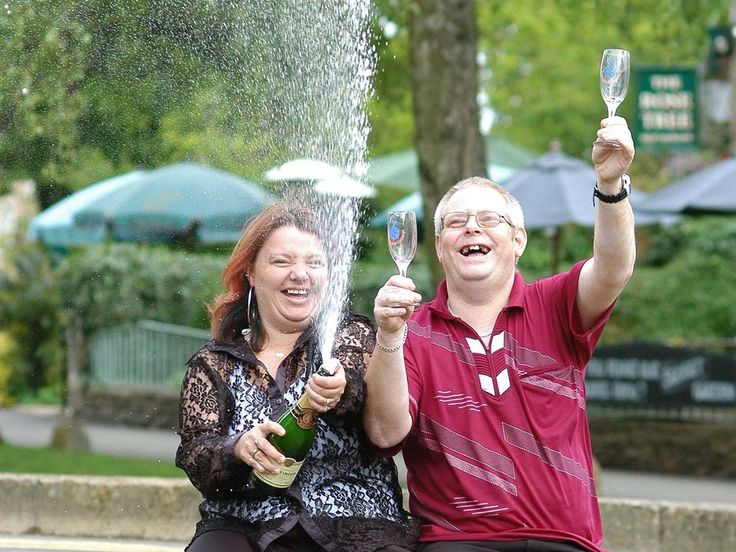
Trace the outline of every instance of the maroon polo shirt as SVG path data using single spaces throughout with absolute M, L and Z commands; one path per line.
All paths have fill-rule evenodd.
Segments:
M 404 348 L 413 427 L 402 448 L 408 471 L 411 513 L 423 518 L 421 541 L 538 539 L 574 542 L 596 552 L 601 550 L 602 528 L 593 477 L 592 458 L 585 404 L 584 370 L 610 313 L 610 308 L 591 329 L 583 332 L 576 302 L 579 273 L 584 263 L 580 262 L 569 271 L 527 285 L 517 272 L 508 304 L 499 315 L 487 349 L 474 329 L 448 312 L 446 282 L 441 282 L 436 299 L 420 307 L 409 321 L 409 334 Z

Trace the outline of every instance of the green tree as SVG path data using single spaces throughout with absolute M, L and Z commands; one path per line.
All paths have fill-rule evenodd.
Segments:
M 565 152 L 588 159 L 597 122 L 606 115 L 598 86 L 598 69 L 601 51 L 608 47 L 622 47 L 632 51 L 632 64 L 698 64 L 702 59 L 707 42 L 707 27 L 726 19 L 728 0 L 660 0 L 566 1 L 552 2 L 490 0 L 479 4 L 480 45 L 488 54 L 492 77 L 488 85 L 492 104 L 498 115 L 495 132 L 533 150 L 545 151 L 552 140 L 559 140 Z M 629 98 L 618 111 L 624 116 L 631 118 L 633 105 Z
M 0 19 L 0 52 L 4 61 L 4 68 L 0 81 L 0 156 L 2 167 L 12 176 L 29 177 L 52 186 L 59 183 L 59 177 L 74 157 L 79 138 L 75 123 L 84 111 L 84 99 L 81 89 L 85 74 L 85 61 L 91 42 L 91 36 L 81 23 L 68 16 L 65 4 L 46 0 L 9 3 L 5 16 Z M 50 192 L 57 197 L 61 194 Z
M 256 179 L 273 156 L 262 146 L 268 131 L 260 127 L 260 114 L 243 108 L 259 92 L 245 78 L 249 48 L 242 30 L 242 7 L 234 4 L 183 0 L 174 4 L 150 0 L 72 0 L 62 3 L 45 0 L 20 0 L 9 6 L 7 16 L 0 20 L 0 53 L 7 64 L 0 80 L 0 180 L 29 176 L 37 182 L 44 207 L 87 183 L 137 167 L 151 167 L 192 157 Z M 181 129 L 183 123 L 192 124 L 184 140 L 171 131 Z

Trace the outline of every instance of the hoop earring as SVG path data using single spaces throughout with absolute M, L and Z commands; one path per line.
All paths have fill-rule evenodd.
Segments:
M 247 301 L 246 316 L 246 320 L 249 327 L 251 327 L 251 319 L 252 297 L 253 289 L 251 286 L 248 291 Z

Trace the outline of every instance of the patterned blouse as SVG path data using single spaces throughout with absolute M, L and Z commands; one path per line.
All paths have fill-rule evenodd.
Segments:
M 362 410 L 365 394 L 364 374 L 375 343 L 374 333 L 367 318 L 350 313 L 341 325 L 333 353 L 345 370 L 347 386 L 337 407 L 319 417 L 315 440 L 294 483 L 284 495 L 264 497 L 249 485 L 250 467 L 234 455 L 234 446 L 240 435 L 266 419 L 276 420 L 304 391 L 306 382 L 322 361 L 313 331 L 308 330 L 298 340 L 294 350 L 280 363 L 275 381 L 256 357 L 247 340 L 236 346 L 211 341 L 202 347 L 189 361 L 181 392 L 180 429 L 181 442 L 175 460 L 205 499 L 200 506 L 201 518 L 194 537 L 211 529 L 227 529 L 244 533 L 263 550 L 298 522 L 319 545 L 330 551 L 370 552 L 392 544 L 412 548 L 417 533 L 402 508 L 402 498 L 394 461 L 377 454 L 362 430 Z

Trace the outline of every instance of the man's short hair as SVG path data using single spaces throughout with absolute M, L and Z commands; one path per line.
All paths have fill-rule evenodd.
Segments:
M 438 204 L 434 214 L 434 221 L 435 235 L 440 235 L 442 228 L 442 223 L 443 211 L 446 205 L 454 194 L 462 190 L 472 187 L 490 188 L 498 193 L 504 200 L 508 208 L 508 213 L 499 213 L 509 218 L 511 223 L 516 227 L 524 227 L 524 217 L 522 208 L 517 199 L 504 187 L 486 178 L 475 176 L 464 179 L 457 183 L 448 190 L 443 196 Z

